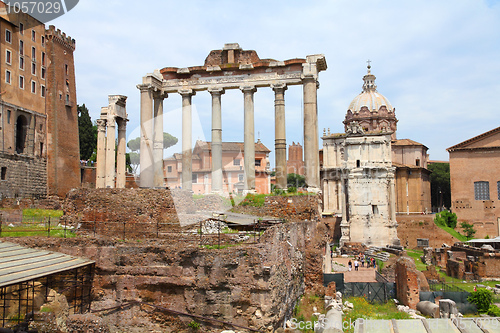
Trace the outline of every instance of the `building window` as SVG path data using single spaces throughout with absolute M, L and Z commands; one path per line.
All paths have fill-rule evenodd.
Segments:
M 19 46 L 19 53 L 20 55 L 24 55 L 24 42 L 21 40 L 20 39 Z
M 241 160 L 239 159 L 234 159 L 233 161 L 233 165 L 236 166 L 240 166 L 240 164 Z
M 32 61 L 35 62 L 36 60 L 36 48 L 34 47 L 32 47 Z
M 500 181 L 498 181 L 497 184 L 497 190 L 498 196 L 498 200 L 500 200 Z
M 198 179 L 197 174 L 192 174 L 192 183 L 195 184 L 197 183 Z
M 45 52 L 42 52 L 41 55 L 41 65 L 44 66 L 45 66 Z
M 24 115 L 20 115 L 17 119 L 16 124 L 16 152 L 19 154 L 23 154 L 25 150 L 26 146 L 27 131 L 28 127 L 28 123 L 27 119 Z
M 24 70 L 24 57 L 22 56 L 20 56 L 19 63 L 19 68 L 22 70 Z
M 24 89 L 24 78 L 23 76 L 19 76 L 19 88 Z
M 23 23 L 19 23 L 19 30 L 20 34 L 24 34 L 24 25 Z
M 1 180 L 6 180 L 7 168 L 8 167 L 1 167 Z
M 5 79 L 6 83 L 11 84 L 11 72 L 8 70 L 6 70 L 6 74 Z
M 360 160 L 356 160 L 356 167 L 359 168 L 360 166 Z
M 379 213 L 378 206 L 376 205 L 372 205 L 372 211 L 373 215 L 379 215 Z
M 46 89 L 44 85 L 41 85 L 41 97 L 45 97 L 46 93 Z
M 5 41 L 9 43 L 13 42 L 12 41 L 12 34 L 10 30 L 6 29 L 5 32 Z
M 40 156 L 43 156 L 43 144 L 44 146 L 43 142 L 40 142 Z
M 35 94 L 36 94 L 36 82 L 32 80 L 31 83 L 31 92 Z
M 261 165 L 261 159 L 256 159 L 255 162 L 255 166 L 256 166 L 260 167 Z
M 10 124 L 11 120 L 11 110 L 8 110 L 7 117 L 7 123 Z
M 474 186 L 475 200 L 490 200 L 489 186 L 489 182 L 485 181 L 477 181 L 479 182 L 474 182 Z
M 36 41 L 36 34 L 35 30 L 32 30 L 32 41 Z
M 416 166 L 420 166 L 420 159 L 416 159 Z
M 170 172 L 168 173 L 172 172 L 172 166 L 167 166 L 167 172 Z
M 10 50 L 6 50 L 6 63 L 10 65 L 12 61 L 12 52 Z
M 36 76 L 36 63 L 32 62 L 32 75 Z
M 41 42 L 43 48 L 45 45 L 45 37 L 43 36 L 41 36 Z
M 41 79 L 45 79 L 46 75 L 46 69 L 47 68 L 43 67 L 41 69 Z
M 68 74 L 68 66 L 69 65 L 65 64 L 65 72 L 67 76 Z
M 244 180 L 244 174 L 238 174 L 238 180 L 239 182 L 243 182 Z

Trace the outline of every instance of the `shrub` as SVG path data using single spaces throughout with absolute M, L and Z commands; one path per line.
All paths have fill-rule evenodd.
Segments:
M 194 321 L 191 321 L 188 325 L 189 327 L 194 329 L 197 330 L 200 328 L 200 324 L 197 322 L 193 320 Z
M 297 192 L 297 188 L 292 186 L 290 186 L 289 188 L 288 186 L 287 192 L 290 193 L 295 193 Z
M 489 311 L 493 298 L 493 293 L 487 289 L 481 288 L 479 290 L 471 292 L 470 296 L 468 297 L 468 301 L 473 304 L 475 304 L 477 308 L 479 313 L 484 313 Z
M 500 317 L 500 308 L 497 306 L 493 304 L 491 304 L 488 310 L 488 312 L 487 314 L 493 317 Z
M 455 213 L 452 213 L 446 210 L 444 210 L 441 212 L 436 214 L 434 221 L 438 225 L 449 227 L 453 229 L 456 227 L 457 223 L 457 217 Z

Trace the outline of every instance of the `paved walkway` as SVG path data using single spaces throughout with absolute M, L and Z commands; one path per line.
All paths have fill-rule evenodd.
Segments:
M 332 262 L 336 262 L 345 266 L 345 267 L 349 267 L 348 266 L 349 259 L 353 263 L 353 267 L 351 272 L 347 271 L 341 273 L 344 273 L 344 282 L 376 282 L 375 274 L 376 270 L 372 267 L 369 268 L 360 266 L 358 271 L 354 270 L 354 258 L 332 258 Z

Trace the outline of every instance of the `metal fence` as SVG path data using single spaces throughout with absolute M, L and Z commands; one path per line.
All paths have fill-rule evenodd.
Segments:
M 342 292 L 344 297 L 365 297 L 369 302 L 384 303 L 391 299 L 396 298 L 396 284 L 392 282 L 344 282 L 344 273 L 337 273 L 333 274 L 323 274 L 324 283 L 325 288 L 331 282 L 336 282 L 336 290 Z
M 10 218 L 0 215 L 0 237 L 8 237 L 25 236 L 40 235 L 49 237 L 53 236 L 62 237 L 66 237 L 71 228 L 65 224 L 61 225 L 59 217 L 28 217 L 24 216 L 17 218 Z

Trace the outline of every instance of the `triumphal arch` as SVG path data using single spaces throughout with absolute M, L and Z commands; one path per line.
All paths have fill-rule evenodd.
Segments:
M 163 166 L 163 100 L 171 93 L 179 93 L 182 97 L 182 188 L 190 190 L 192 186 L 192 124 L 191 113 L 192 99 L 197 92 L 208 91 L 212 97 L 212 191 L 221 193 L 223 186 L 222 163 L 222 150 L 221 99 L 226 89 L 239 89 L 243 92 L 244 114 L 244 189 L 247 193 L 255 190 L 255 144 L 254 121 L 254 95 L 258 88 L 270 87 L 275 93 L 275 154 L 277 187 L 286 189 L 286 160 L 285 91 L 289 85 L 303 85 L 304 145 L 305 175 L 308 186 L 311 190 L 320 188 L 319 173 L 317 95 L 319 72 L 327 69 L 325 55 L 310 55 L 303 59 L 293 59 L 282 61 L 270 59 L 260 59 L 254 50 L 244 50 L 236 43 L 224 44 L 223 50 L 212 50 L 206 59 L 204 65 L 185 68 L 166 67 L 143 77 L 143 82 L 136 87 L 141 91 L 141 123 L 140 186 L 145 188 L 164 187 Z

